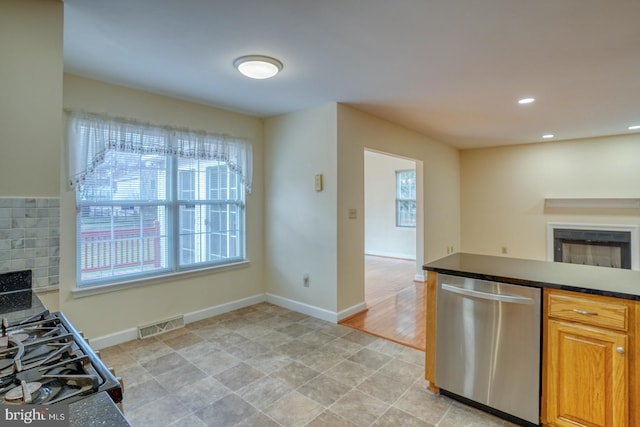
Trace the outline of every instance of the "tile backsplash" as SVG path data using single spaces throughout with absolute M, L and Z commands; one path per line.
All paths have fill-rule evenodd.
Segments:
M 60 198 L 0 198 L 0 272 L 23 270 L 27 269 L 32 270 L 33 288 L 42 290 L 55 289 L 59 286 L 60 220 Z

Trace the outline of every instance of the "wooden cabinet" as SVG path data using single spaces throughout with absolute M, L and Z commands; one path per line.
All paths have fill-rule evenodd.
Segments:
M 638 397 L 637 365 L 637 345 L 635 333 L 635 302 L 622 299 L 604 297 L 572 292 L 545 289 L 545 315 L 544 319 L 542 420 L 545 426 L 569 427 L 584 426 L 623 427 L 637 425 L 639 414 L 634 403 Z

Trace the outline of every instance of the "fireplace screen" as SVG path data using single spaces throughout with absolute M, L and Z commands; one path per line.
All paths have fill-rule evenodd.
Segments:
M 621 248 L 617 246 L 602 245 L 575 243 L 562 243 L 562 262 L 577 264 L 582 264 L 618 268 L 622 268 Z
M 554 229 L 554 261 L 559 262 L 617 268 L 631 269 L 631 250 L 630 245 L 631 237 L 629 232 L 564 229 Z

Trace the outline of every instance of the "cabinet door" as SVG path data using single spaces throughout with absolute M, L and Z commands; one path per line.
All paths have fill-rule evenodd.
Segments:
M 628 376 L 627 336 L 620 333 L 550 320 L 548 324 L 546 376 L 547 422 L 564 427 L 588 426 L 619 427 L 628 426 Z

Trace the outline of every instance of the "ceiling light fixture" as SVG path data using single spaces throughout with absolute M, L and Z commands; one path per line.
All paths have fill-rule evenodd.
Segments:
M 546 134 L 541 137 L 545 139 L 550 139 L 554 137 L 556 135 L 552 134 Z
M 522 104 L 526 104 L 533 103 L 535 100 L 535 98 L 523 98 L 517 101 L 519 102 L 517 103 Z
M 628 127 L 629 130 L 640 130 L 640 125 L 633 125 Z
M 234 67 L 238 69 L 238 71 L 249 78 L 258 79 L 266 79 L 274 76 L 283 69 L 283 64 L 278 60 L 271 57 L 259 55 L 248 55 L 237 58 L 233 63 Z

